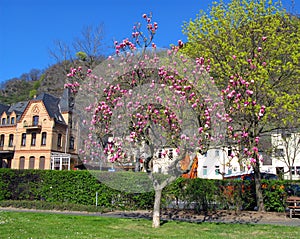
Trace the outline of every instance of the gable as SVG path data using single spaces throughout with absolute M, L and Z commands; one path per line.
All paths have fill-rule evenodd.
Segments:
M 48 113 L 42 101 L 30 101 L 20 119 L 19 122 L 26 122 L 27 124 L 31 124 L 32 121 L 34 116 L 38 116 L 39 117 L 39 121 L 41 122 L 46 120 L 47 121 L 51 121 L 51 118 Z

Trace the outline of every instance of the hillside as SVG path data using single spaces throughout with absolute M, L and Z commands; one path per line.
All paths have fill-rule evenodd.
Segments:
M 39 70 L 33 70 L 31 72 L 22 74 L 22 76 L 18 78 L 13 78 L 4 82 L 0 90 L 0 103 L 7 104 L 12 104 L 21 101 L 28 100 L 41 93 L 42 92 L 46 92 L 53 95 L 57 96 L 61 96 L 63 91 L 66 78 L 67 70 L 65 65 L 59 64 L 55 64 L 43 71 Z M 32 74 L 34 71 L 35 74 Z

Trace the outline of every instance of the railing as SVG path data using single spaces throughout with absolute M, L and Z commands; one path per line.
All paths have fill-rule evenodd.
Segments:
M 14 151 L 15 149 L 15 145 L 10 146 L 8 145 L 2 145 L 4 146 L 0 146 L 0 151 Z
M 25 122 L 27 123 L 23 123 L 23 127 L 29 129 L 38 129 L 42 128 L 42 126 L 40 122 L 33 122 L 29 123 Z

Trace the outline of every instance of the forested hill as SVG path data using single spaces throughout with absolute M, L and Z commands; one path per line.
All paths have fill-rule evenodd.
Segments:
M 27 73 L 22 74 L 19 78 L 13 78 L 3 82 L 1 86 L 0 93 L 0 103 L 6 104 L 10 105 L 10 104 L 31 99 L 36 95 L 41 94 L 39 93 L 44 92 L 60 97 L 63 91 L 67 73 L 68 69 L 65 64 L 55 64 L 44 70 L 40 70 L 34 69 Z

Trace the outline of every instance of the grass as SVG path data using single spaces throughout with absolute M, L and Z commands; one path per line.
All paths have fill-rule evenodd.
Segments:
M 261 239 L 266 238 L 299 238 L 300 228 L 296 227 L 265 225 L 239 224 L 205 223 L 196 223 L 178 222 L 172 221 L 163 223 L 161 227 L 157 229 L 152 229 L 150 220 L 142 219 L 127 219 L 108 217 L 67 215 L 50 213 L 22 212 L 16 212 L 0 211 L 0 238 L 3 239 L 9 238 L 14 239 L 26 239 L 30 238 L 34 239 L 61 238 L 76 238 L 80 239 L 91 238 L 124 238 L 139 239 L 152 238 L 161 238 L 165 239 L 170 238 L 184 238 L 219 239 L 224 238 L 228 239 L 233 238 L 249 238 L 253 239 L 257 238 Z

